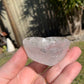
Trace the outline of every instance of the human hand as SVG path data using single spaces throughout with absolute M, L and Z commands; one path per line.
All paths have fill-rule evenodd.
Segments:
M 71 83 L 74 79 L 79 73 L 81 69 L 81 67 L 80 63 L 76 62 L 76 61 L 80 55 L 81 54 L 81 50 L 77 47 L 75 47 L 69 50 L 66 55 L 64 59 L 62 61 L 55 65 L 49 68 L 48 66 L 40 64 L 36 62 L 34 62 L 30 64 L 27 66 L 25 66 L 26 63 L 28 58 L 27 57 L 27 56 L 23 48 L 21 47 L 9 61 L 0 68 L 0 84 L 48 84 L 46 83 L 51 84 L 71 84 Z

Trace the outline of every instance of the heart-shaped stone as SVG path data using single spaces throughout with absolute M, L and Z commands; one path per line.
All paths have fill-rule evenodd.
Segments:
M 47 65 L 52 66 L 56 64 L 63 59 L 66 54 L 68 50 L 70 45 L 70 41 L 67 39 L 66 39 L 59 37 L 49 37 L 45 38 L 37 37 L 29 37 L 23 40 L 23 42 L 24 48 L 28 56 L 28 57 L 37 62 L 40 63 Z

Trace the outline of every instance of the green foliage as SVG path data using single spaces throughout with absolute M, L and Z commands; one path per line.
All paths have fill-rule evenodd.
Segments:
M 61 15 L 66 14 L 64 15 L 71 13 L 72 13 L 73 9 L 75 8 L 79 8 L 79 10 L 81 6 L 82 8 L 84 4 L 83 5 L 84 0 L 50 0 L 51 6 L 53 8 L 57 15 L 60 14 L 60 15 L 63 14 Z

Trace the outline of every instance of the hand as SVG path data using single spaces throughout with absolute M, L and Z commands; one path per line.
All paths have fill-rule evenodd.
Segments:
M 66 55 L 64 59 L 60 62 L 52 67 L 48 68 L 50 67 L 34 62 L 32 63 L 27 66 L 25 66 L 26 63 L 28 58 L 27 57 L 27 56 L 23 48 L 21 47 L 9 61 L 0 68 L 0 84 L 71 84 L 71 83 L 74 79 L 79 73 L 81 69 L 81 67 L 80 63 L 76 62 L 76 61 L 80 55 L 81 54 L 81 50 L 77 47 L 75 47 L 69 50 Z

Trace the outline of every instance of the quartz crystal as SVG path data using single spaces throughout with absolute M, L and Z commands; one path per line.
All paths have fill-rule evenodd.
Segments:
M 52 66 L 56 64 L 63 59 L 66 54 L 68 50 L 70 45 L 70 41 L 67 39 L 59 37 L 49 37 L 45 38 L 39 37 L 29 37 L 23 40 L 23 45 L 26 52 L 28 56 L 28 57 L 37 62 L 43 64 L 47 65 Z

